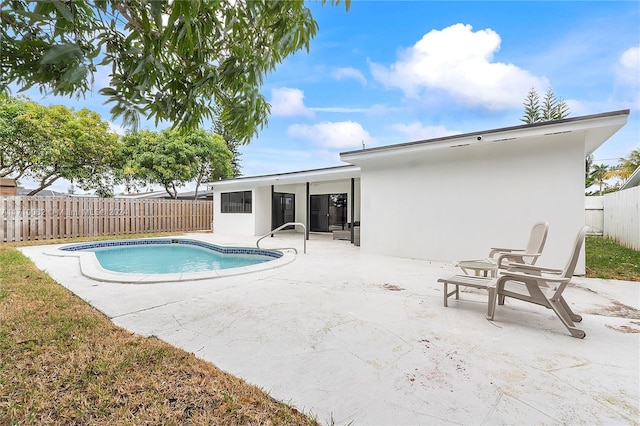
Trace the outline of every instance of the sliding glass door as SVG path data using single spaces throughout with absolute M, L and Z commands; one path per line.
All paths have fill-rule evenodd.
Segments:
M 295 222 L 295 194 L 274 192 L 273 194 L 272 207 L 272 230 L 288 222 Z M 292 229 L 295 227 L 291 226 L 285 229 Z
M 310 195 L 310 231 L 317 232 L 329 232 L 335 230 L 345 229 L 347 222 L 347 193 L 333 194 Z

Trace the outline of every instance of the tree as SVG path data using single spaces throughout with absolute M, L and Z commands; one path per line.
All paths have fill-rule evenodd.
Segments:
M 532 87 L 529 91 L 525 99 L 524 104 L 525 110 L 524 115 L 520 120 L 529 124 L 541 121 L 540 104 L 539 96 L 536 90 Z
M 239 151 L 240 142 L 231 135 L 226 129 L 223 122 L 219 119 L 221 111 L 217 106 L 214 110 L 215 114 L 213 129 L 213 133 L 221 136 L 226 143 L 227 147 L 232 155 L 231 161 L 232 173 L 232 177 L 237 177 L 241 175 L 241 171 L 240 158 L 241 154 Z
M 0 177 L 11 177 L 18 180 L 26 174 L 36 163 L 40 162 L 39 147 L 45 144 L 44 133 L 38 131 L 38 125 L 46 114 L 46 108 L 39 105 L 25 98 L 14 98 L 0 95 Z
M 623 180 L 628 179 L 639 166 L 640 168 L 640 149 L 635 149 L 630 153 L 628 158 L 620 158 L 618 165 L 610 170 L 607 177 L 617 177 Z
M 525 108 L 524 114 L 520 121 L 529 124 L 546 121 L 557 120 L 566 118 L 569 114 L 569 108 L 565 101 L 561 98 L 557 98 L 552 89 L 548 88 L 541 105 L 539 95 L 533 86 L 528 93 L 523 104 Z
M 140 114 L 157 121 L 167 121 L 186 131 L 197 129 L 205 118 L 212 118 L 212 106 L 219 105 L 222 110 L 220 117 L 233 138 L 246 144 L 267 121 L 269 106 L 259 90 L 266 75 L 288 56 L 303 48 L 307 49 L 319 26 L 302 0 L 279 1 L 263 0 L 220 1 L 216 0 L 183 1 L 167 0 L 101 0 L 47 1 L 13 0 L 3 1 L 0 10 L 0 50 L 2 57 L 0 68 L 0 91 L 7 91 L 10 84 L 15 83 L 26 89 L 34 86 L 57 95 L 82 96 L 93 89 L 95 74 L 102 68 L 108 69 L 110 81 L 106 87 L 100 88 L 100 93 L 108 97 L 113 117 L 122 117 L 126 126 L 137 126 Z M 347 11 L 351 0 L 344 0 Z M 334 5 L 341 0 L 328 0 Z
M 175 130 L 164 130 L 160 133 L 146 130 L 126 135 L 123 139 L 123 145 L 120 154 L 121 163 L 117 173 L 118 178 L 127 185 L 127 189 L 154 184 L 161 184 L 172 198 L 177 198 L 179 188 L 184 186 L 189 182 L 196 181 L 196 192 L 199 185 L 205 177 L 213 176 L 214 179 L 231 176 L 231 154 L 228 150 L 222 138 L 202 130 L 183 134 Z
M 593 155 L 591 154 L 586 157 L 585 162 L 585 188 L 589 188 L 594 182 L 593 183 L 593 179 L 591 176 L 591 169 L 593 162 Z
M 200 130 L 200 131 L 192 133 L 185 138 L 185 142 L 195 147 L 195 161 L 197 166 L 197 170 L 195 178 L 196 184 L 194 198 L 197 200 L 199 185 L 207 181 L 213 181 L 234 176 L 233 159 L 233 154 L 228 147 L 227 142 L 219 135 L 210 133 Z
M 603 190 L 606 185 L 607 174 L 609 171 L 609 166 L 602 164 L 597 164 L 592 166 L 591 178 L 593 183 L 598 184 L 599 190 L 599 195 L 603 195 Z
M 39 182 L 39 186 L 27 195 L 33 195 L 62 178 L 75 182 L 78 187 L 87 190 L 109 185 L 110 173 L 118 148 L 118 135 L 109 131 L 109 124 L 96 113 L 86 109 L 78 111 L 59 105 L 44 107 L 24 98 L 20 99 L 4 97 L 0 101 L 0 176 L 9 176 L 15 178 L 30 177 Z

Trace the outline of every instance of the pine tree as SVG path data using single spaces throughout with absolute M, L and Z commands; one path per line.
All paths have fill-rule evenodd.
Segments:
M 539 96 L 535 89 L 532 87 L 529 91 L 525 99 L 524 104 L 525 110 L 524 115 L 520 120 L 528 124 L 540 121 L 540 103 Z
M 525 111 L 521 121 L 528 124 L 539 122 L 565 119 L 569 114 L 569 107 L 565 101 L 561 98 L 557 98 L 555 94 L 551 88 L 548 89 L 541 104 L 537 91 L 532 87 L 529 91 L 524 102 Z

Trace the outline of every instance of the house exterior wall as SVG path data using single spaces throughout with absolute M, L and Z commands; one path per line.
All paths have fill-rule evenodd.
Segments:
M 362 216 L 361 249 L 365 252 L 441 261 L 452 261 L 487 257 L 490 247 L 522 247 L 526 245 L 531 227 L 536 221 L 545 220 L 550 224 L 547 242 L 539 265 L 564 267 L 579 229 L 584 223 L 584 168 L 585 146 L 583 133 L 575 132 L 551 137 L 522 139 L 479 146 L 464 146 L 434 150 L 419 155 L 390 157 L 361 163 Z M 584 274 L 584 254 L 575 272 Z
M 231 188 L 220 191 L 215 191 L 213 197 L 214 209 L 213 232 L 222 235 L 256 235 L 256 213 L 258 206 L 256 202 L 256 192 L 254 188 Z M 251 213 L 221 213 L 221 198 L 220 194 L 223 192 L 241 191 L 252 190 L 252 197 L 253 204 Z
M 245 235 L 254 236 L 263 235 L 272 230 L 271 223 L 271 185 L 247 185 L 239 182 L 215 190 L 213 195 L 214 209 L 214 232 L 223 235 Z M 226 192 L 245 191 L 252 190 L 252 213 L 221 213 L 220 194 Z M 291 193 L 295 194 L 296 199 L 295 214 L 295 222 L 306 223 L 307 210 L 306 201 L 306 183 L 301 184 L 286 184 L 274 185 L 274 192 Z M 351 181 L 349 179 L 324 182 L 310 182 L 310 195 L 324 194 L 345 193 L 349 194 L 349 203 L 351 203 Z M 360 194 L 359 179 L 355 181 L 355 220 L 360 220 L 360 211 L 359 198 Z M 348 221 L 351 217 L 351 208 L 349 204 Z M 296 232 L 302 232 L 302 228 L 298 227 Z
M 271 192 L 271 186 L 262 186 L 254 189 L 253 194 L 253 215 L 255 219 L 254 235 L 263 235 L 271 231 L 271 211 L 272 207 Z
M 351 192 L 351 180 L 343 180 L 339 181 L 335 181 L 316 183 L 312 183 L 310 187 L 310 195 L 333 194 L 345 193 L 348 194 L 348 200 L 347 221 L 351 222 L 351 203 L 354 201 Z M 355 179 L 355 220 L 360 221 L 360 205 L 359 201 L 360 197 L 360 179 Z

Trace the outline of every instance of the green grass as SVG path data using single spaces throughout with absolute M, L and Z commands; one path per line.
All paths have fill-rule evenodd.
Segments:
M 253 424 L 268 425 L 319 425 L 316 420 L 281 402 L 275 400 L 262 390 L 220 370 L 212 364 L 199 359 L 156 338 L 138 336 L 116 326 L 106 317 L 52 279 L 15 248 L 16 244 L 0 243 L 0 424 L 74 424 L 117 425 L 123 424 L 210 425 L 214 424 L 235 425 Z
M 586 258 L 586 269 L 587 277 L 596 278 L 625 280 L 630 281 L 640 281 L 640 251 L 629 249 L 616 244 L 612 239 L 593 236 L 587 236 L 585 244 Z

